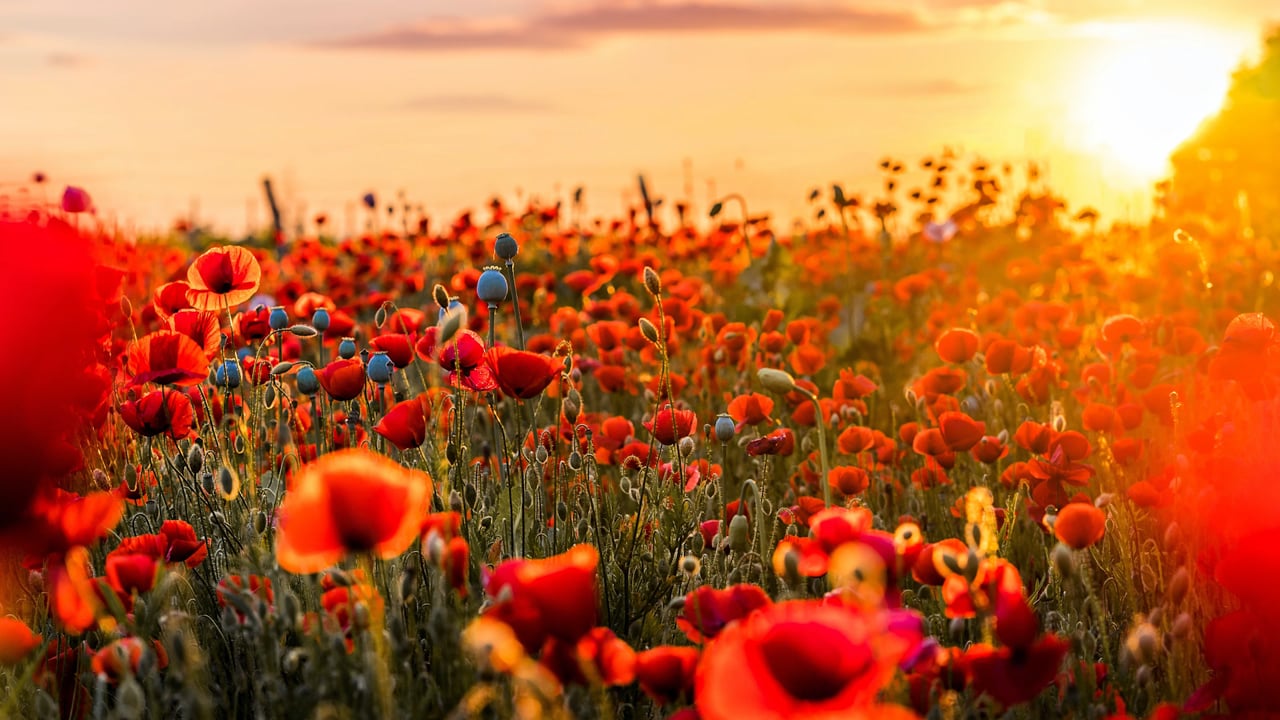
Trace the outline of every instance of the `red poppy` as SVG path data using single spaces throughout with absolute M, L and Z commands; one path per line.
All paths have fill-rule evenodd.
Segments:
M 1055 635 L 1046 634 L 1026 648 L 1012 648 L 1007 646 L 997 649 L 985 644 L 972 645 L 959 659 L 959 664 L 970 679 L 972 687 L 980 694 L 984 693 L 1006 706 L 1015 705 L 1033 700 L 1053 681 L 1070 646 L 1069 642 Z
M 987 429 L 985 423 L 973 419 L 961 412 L 955 411 L 948 411 L 941 414 L 938 419 L 938 424 L 945 442 L 950 449 L 957 452 L 964 452 L 973 448 L 982 438 Z
M 181 310 L 192 308 L 186 296 L 190 288 L 186 281 L 176 281 L 161 285 L 153 291 L 153 304 L 157 316 L 162 319 L 167 319 Z
M 656 411 L 653 419 L 643 424 L 653 434 L 657 441 L 665 445 L 673 445 L 680 439 L 691 435 L 697 420 L 695 413 L 691 410 L 676 409 L 669 403 L 665 403 Z
M 769 455 L 788 456 L 794 452 L 796 441 L 794 432 L 789 428 L 780 428 L 764 436 L 753 439 L 747 443 L 746 451 L 749 456 Z
M 127 676 L 137 674 L 141 667 L 143 656 L 151 652 L 156 656 L 154 668 L 163 670 L 168 664 L 168 656 L 162 645 L 156 639 L 151 642 L 150 647 L 140 638 L 129 636 L 114 641 L 97 651 L 91 659 L 91 669 L 95 675 L 102 677 L 114 684 L 119 682 Z
M 164 540 L 164 549 L 163 558 L 166 562 L 175 563 L 182 563 L 189 567 L 196 567 L 206 559 L 208 550 L 206 542 L 198 538 L 194 529 L 189 523 L 183 520 L 167 520 L 162 524 L 160 534 Z
M 413 449 L 422 445 L 427 436 L 427 417 L 430 410 L 428 394 L 424 393 L 416 397 L 397 403 L 390 408 L 374 428 L 375 432 L 388 440 L 402 451 Z
M 709 586 L 703 586 L 686 595 L 682 612 L 676 621 L 678 626 L 692 642 L 703 642 L 716 637 L 729 623 L 747 616 L 756 609 L 769 605 L 772 601 L 759 586 L 751 584 L 738 584 L 722 590 L 715 589 Z
M 446 383 L 451 386 L 458 382 L 465 388 L 477 392 L 489 392 L 498 389 L 497 381 L 492 370 L 487 362 L 483 340 L 473 331 L 465 329 L 460 331 L 443 347 L 431 347 L 432 354 L 438 354 L 438 365 L 447 371 Z M 433 336 L 430 328 L 424 338 Z M 423 350 L 421 341 L 419 351 Z
M 211 359 L 218 355 L 222 347 L 222 332 L 219 318 L 216 312 L 185 309 L 178 311 L 168 318 L 167 323 L 169 329 L 187 336 L 197 343 L 203 350 L 206 356 Z
M 432 483 L 427 473 L 408 469 L 384 456 L 363 449 L 349 449 L 326 454 L 298 471 L 279 511 L 276 554 L 282 568 L 295 573 L 318 572 L 334 564 L 349 552 L 370 552 L 387 559 L 399 555 L 417 538 L 425 516 Z
M 840 433 L 837 437 L 837 445 L 841 453 L 855 455 L 872 447 L 876 439 L 875 431 L 863 426 L 851 425 Z
M 946 362 L 957 364 L 965 363 L 974 357 L 979 347 L 980 339 L 978 335 L 970 330 L 959 328 L 953 328 L 943 332 L 938 338 L 934 347 L 940 358 Z
M 770 421 L 770 415 L 774 406 L 774 400 L 768 396 L 755 392 L 735 397 L 729 404 L 728 413 L 738 424 L 738 428 L 740 431 L 744 425 L 755 425 Z
M 188 300 L 195 309 L 218 311 L 241 304 L 248 300 L 257 292 L 261 276 L 261 269 L 257 260 L 249 250 L 236 246 L 224 246 L 209 249 L 198 257 L 188 269 L 187 282 L 189 286 Z
M 330 362 L 316 373 L 317 379 L 321 386 L 332 399 L 342 401 L 348 401 L 356 399 L 363 393 L 366 383 L 366 372 L 362 361 L 357 356 L 347 359 L 338 359 Z
M 616 637 L 612 630 L 601 626 L 590 630 L 573 644 L 550 637 L 542 651 L 541 662 L 564 684 L 615 686 L 631 684 L 635 679 L 636 655 L 633 649 L 624 641 Z
M 1061 508 L 1054 523 L 1054 533 L 1060 541 L 1076 550 L 1084 549 L 1094 544 L 1101 539 L 1105 530 L 1106 514 L 1092 503 L 1084 503 L 1071 502 Z
M 496 379 L 498 387 L 508 396 L 523 399 L 531 399 L 541 394 L 560 373 L 564 365 L 554 357 L 536 353 L 518 350 L 507 346 L 496 346 L 487 351 L 487 361 Z
M 0 666 L 10 666 L 18 664 L 24 659 L 42 643 L 43 638 L 34 632 L 22 621 L 14 618 L 2 617 L 0 621 Z
M 159 568 L 156 557 L 146 553 L 119 552 L 114 551 L 106 557 L 106 577 L 111 587 L 122 597 L 129 597 L 134 593 L 147 593 L 154 585 Z
M 369 343 L 371 350 L 378 352 L 385 352 L 395 367 L 399 369 L 405 369 L 414 360 L 414 345 L 408 334 L 385 334 L 374 338 Z
M 509 624 L 528 653 L 538 652 L 549 636 L 565 643 L 574 644 L 591 630 L 597 617 L 596 572 L 600 556 L 592 545 L 580 544 L 559 555 L 539 560 L 513 559 L 502 563 L 495 568 L 485 583 L 486 594 L 495 601 L 485 614 Z
M 125 356 L 125 364 L 132 375 L 128 387 L 150 382 L 161 385 L 193 386 L 201 383 L 208 377 L 209 361 L 204 351 L 195 341 L 183 334 L 168 330 L 162 330 L 146 335 L 131 346 Z
M 869 485 L 869 477 L 866 470 L 857 467 L 845 466 L 838 466 L 831 469 L 828 479 L 830 485 L 844 496 L 851 497 L 865 491 Z
M 141 436 L 150 437 L 165 433 L 175 440 L 185 438 L 190 434 L 194 421 L 194 414 L 190 398 L 184 393 L 171 390 L 154 390 L 141 398 L 128 400 L 121 404 L 119 411 L 121 418 L 127 425 Z
M 661 706 L 691 695 L 695 680 L 695 672 L 700 656 L 700 649 L 693 647 L 660 646 L 636 655 L 635 672 L 636 678 L 642 690 Z
M 900 706 L 877 703 L 877 695 L 892 678 L 900 659 L 912 648 L 909 640 L 889 631 L 886 614 L 811 601 L 791 601 L 769 606 L 730 626 L 706 648 L 696 676 L 696 707 L 703 720 L 810 718 L 831 719 L 916 718 L 912 712 Z

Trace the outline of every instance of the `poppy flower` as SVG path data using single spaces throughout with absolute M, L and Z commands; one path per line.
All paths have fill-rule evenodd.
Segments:
M 160 285 L 153 292 L 153 305 L 156 315 L 161 319 L 166 320 L 178 312 L 185 309 L 192 309 L 187 297 L 190 287 L 187 282 L 181 280 Z
M 728 413 L 738 424 L 738 430 L 747 425 L 756 425 L 770 420 L 770 415 L 774 406 L 774 400 L 768 396 L 755 392 L 735 397 L 729 404 Z
M 753 439 L 747 443 L 746 451 L 749 456 L 769 455 L 788 456 L 794 452 L 796 442 L 795 433 L 789 428 L 780 428 L 764 436 Z
M 121 419 L 133 430 L 143 437 L 151 437 L 165 433 L 176 440 L 185 438 L 190 434 L 194 421 L 194 414 L 190 397 L 184 393 L 170 390 L 154 390 L 141 398 L 128 400 L 121 404 L 119 410 Z
M 222 347 L 222 332 L 219 318 L 217 314 L 211 311 L 202 311 L 191 309 L 183 309 L 176 312 L 167 319 L 168 329 L 181 333 L 189 337 L 199 345 L 211 360 L 218 355 Z
M 132 375 L 128 386 L 132 387 L 149 382 L 162 385 L 191 386 L 201 384 L 208 376 L 209 361 L 202 347 L 185 335 L 168 329 L 148 334 L 133 344 L 126 353 L 125 365 Z
M 942 333 L 936 341 L 934 347 L 940 358 L 946 362 L 956 364 L 961 364 L 967 362 L 974 357 L 979 347 L 980 339 L 978 335 L 970 330 L 962 328 L 952 328 Z
M 161 525 L 160 534 L 164 541 L 163 559 L 167 562 L 174 563 L 182 563 L 189 567 L 196 567 L 206 559 L 208 552 L 207 543 L 197 537 L 195 530 L 189 523 L 183 520 L 167 520 Z
M 665 445 L 673 445 L 680 439 L 691 435 L 697 419 L 695 413 L 691 410 L 675 409 L 669 402 L 659 408 L 652 419 L 644 423 L 645 428 L 649 430 L 659 442 Z
M 396 333 L 383 335 L 374 338 L 368 343 L 372 351 L 385 352 L 397 369 L 403 369 L 413 362 L 414 356 L 414 344 L 408 335 Z
M 593 628 L 575 643 L 566 643 L 553 637 L 548 640 L 542 651 L 540 662 L 546 667 L 564 684 L 615 686 L 631 684 L 635 679 L 636 653 L 626 642 L 618 638 L 611 629 L 603 627 Z
M 528 653 L 537 652 L 549 637 L 573 645 L 591 630 L 597 618 L 596 571 L 599 560 L 598 551 L 591 545 L 579 544 L 562 554 L 543 559 L 512 559 L 497 565 L 485 583 L 486 594 L 494 601 L 485 614 L 510 625 Z
M 495 376 L 486 359 L 484 344 L 479 335 L 467 328 L 459 331 L 444 347 L 433 347 L 433 354 L 438 353 L 438 365 L 447 371 L 446 383 L 451 386 L 458 382 L 464 387 L 475 392 L 489 392 L 499 388 Z
M 1054 523 L 1054 533 L 1060 541 L 1076 550 L 1084 549 L 1094 544 L 1101 539 L 1105 531 L 1106 517 L 1105 512 L 1088 502 L 1071 502 L 1061 508 Z
M 807 718 L 888 718 L 893 720 L 917 717 L 901 706 L 876 703 L 877 695 L 895 674 L 898 662 L 911 647 L 906 639 L 888 631 L 885 614 L 810 601 L 790 601 L 765 607 L 739 622 L 730 625 L 705 650 L 696 675 L 695 704 L 701 718 L 708 720 Z
M 257 260 L 249 250 L 236 246 L 223 246 L 209 249 L 198 257 L 188 269 L 187 282 L 189 286 L 188 299 L 193 308 L 203 310 L 219 311 L 245 303 L 258 291 L 262 271 Z
M 756 609 L 770 605 L 772 601 L 759 586 L 751 584 L 739 584 L 721 590 L 704 585 L 685 596 L 682 613 L 676 620 L 677 625 L 692 642 L 702 642 L 715 638 L 729 623 L 747 616 Z
M 155 669 L 164 669 L 168 664 L 168 657 L 162 645 L 156 639 L 150 643 L 150 647 L 140 638 L 129 636 L 114 641 L 98 650 L 92 657 L 90 666 L 93 673 L 113 683 L 118 683 L 127 676 L 137 674 L 141 667 L 144 654 L 155 653 Z
M 397 403 L 390 408 L 374 428 L 375 432 L 388 440 L 403 452 L 423 445 L 427 434 L 427 417 L 429 412 L 428 395 L 424 393 L 416 397 Z
M 35 633 L 24 623 L 20 620 L 3 616 L 0 620 L 0 666 L 10 666 L 18 664 L 42 643 L 43 639 L 40 635 Z
M 522 399 L 531 399 L 541 394 L 560 373 L 564 365 L 556 358 L 542 354 L 519 350 L 506 346 L 496 346 L 487 351 L 486 358 L 499 387 L 505 395 Z
M 128 597 L 135 593 L 147 593 L 154 585 L 159 568 L 155 557 L 145 553 L 119 553 L 114 551 L 106 557 L 106 577 L 111 587 L 122 597 Z
M 876 438 L 875 432 L 869 428 L 855 425 L 851 425 L 840 433 L 837 437 L 837 445 L 841 453 L 855 455 L 873 447 Z
M 969 451 L 981 440 L 986 431 L 986 426 L 984 422 L 974 420 L 964 413 L 955 411 L 948 411 L 941 414 L 938 419 L 938 424 L 944 441 L 951 450 L 958 452 Z
M 409 469 L 383 456 L 364 449 L 349 449 L 326 454 L 298 471 L 279 511 L 276 554 L 281 567 L 293 573 L 318 572 L 334 564 L 348 552 L 371 552 L 381 558 L 394 557 L 406 550 L 418 536 L 427 508 L 433 482 L 426 473 Z
M 1053 681 L 1070 646 L 1069 642 L 1055 635 L 1047 634 L 1036 640 L 1029 648 L 1012 648 L 1007 646 L 997 649 L 985 644 L 972 645 L 958 660 L 976 693 L 988 695 L 1005 706 L 1017 705 L 1034 699 Z
M 831 469 L 828 479 L 829 484 L 843 495 L 849 497 L 856 495 L 866 490 L 869 485 L 869 478 L 866 470 L 857 467 L 845 466 L 838 466 Z
M 356 399 L 363 393 L 366 383 L 366 369 L 358 356 L 347 359 L 339 359 L 331 361 L 317 372 L 316 376 L 321 386 L 332 399 L 342 401 L 348 401 Z
M 694 685 L 696 668 L 701 654 L 698 648 L 692 647 L 661 646 L 636 654 L 635 670 L 636 680 L 643 691 L 661 705 L 670 703 L 691 695 Z

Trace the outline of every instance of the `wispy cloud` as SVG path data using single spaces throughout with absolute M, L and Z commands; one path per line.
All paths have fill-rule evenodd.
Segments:
M 523 98 L 493 93 L 478 93 L 474 94 L 460 93 L 446 94 L 417 95 L 400 105 L 398 109 L 427 112 L 474 113 L 541 113 L 556 112 L 556 106 L 537 99 Z
M 685 33 L 815 33 L 852 35 L 920 32 L 931 27 L 912 11 L 864 9 L 848 5 L 758 4 L 708 2 L 693 0 L 671 3 L 620 4 L 616 2 L 600 2 L 574 10 L 548 11 L 494 25 L 450 20 L 398 26 L 383 31 L 317 42 L 315 46 L 337 48 L 433 51 L 516 49 L 521 50 L 559 50 L 585 46 L 602 37 L 630 34 Z

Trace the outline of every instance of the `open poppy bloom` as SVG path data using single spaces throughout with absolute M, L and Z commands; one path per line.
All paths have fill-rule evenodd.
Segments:
M 716 589 L 709 586 L 703 586 L 689 593 L 685 598 L 682 614 L 676 620 L 677 625 L 692 642 L 702 642 L 714 638 L 730 623 L 745 617 L 755 610 L 773 603 L 759 586 L 751 584 L 739 584 L 723 589 Z
M 1081 550 L 1093 545 L 1101 539 L 1105 530 L 1106 514 L 1092 503 L 1084 502 L 1070 502 L 1059 510 L 1053 529 L 1058 539 L 1071 548 Z
M 499 387 L 493 371 L 486 359 L 486 355 L 483 341 L 477 333 L 464 329 L 459 331 L 444 347 L 431 346 L 433 353 L 438 353 L 438 365 L 448 371 L 445 382 L 451 386 L 456 383 L 460 383 L 462 387 L 477 392 L 491 392 Z M 429 329 L 424 338 L 431 337 L 434 344 L 434 329 Z M 420 340 L 419 351 L 421 352 L 423 344 Z
M 187 280 L 189 287 L 187 298 L 193 308 L 203 310 L 220 311 L 246 302 L 257 292 L 261 277 L 261 269 L 257 260 L 249 250 L 236 246 L 213 247 L 199 256 L 188 269 Z
M 150 382 L 161 385 L 191 386 L 202 383 L 208 376 L 209 361 L 202 347 L 189 337 L 175 331 L 163 330 L 146 335 L 131 346 L 125 357 L 125 365 L 132 374 L 130 387 Z
M 531 399 L 541 394 L 559 374 L 563 366 L 561 362 L 553 357 L 537 353 L 519 350 L 505 346 L 496 346 L 487 351 L 486 358 L 498 385 L 505 395 L 522 399 Z
M 669 403 L 665 403 L 655 413 L 654 418 L 643 424 L 653 434 L 657 441 L 665 445 L 673 445 L 682 438 L 690 436 L 696 423 L 696 414 L 691 410 L 684 410 L 676 409 Z
M 940 358 L 946 362 L 956 364 L 962 364 L 973 358 L 979 347 L 980 339 L 978 335 L 970 330 L 962 328 L 952 328 L 942 333 L 938 338 L 934 346 Z
M 902 657 L 911 649 L 911 642 L 890 631 L 887 613 L 856 610 L 845 606 L 812 601 L 790 601 L 768 606 L 729 626 L 705 649 L 696 677 L 696 707 L 703 720 L 810 718 L 914 718 L 916 714 L 900 706 L 877 703 L 877 694 L 891 680 Z
M 768 396 L 755 392 L 735 397 L 729 404 L 728 413 L 738 424 L 737 430 L 741 431 L 743 426 L 760 424 L 771 420 L 770 415 L 774 406 L 774 400 Z
M 388 440 L 402 451 L 420 447 L 425 440 L 427 433 L 427 417 L 429 410 L 429 396 L 424 393 L 417 397 L 402 401 L 392 406 L 374 428 L 375 432 Z
M 620 639 L 608 628 L 598 627 L 592 629 L 575 643 L 567 643 L 550 637 L 543 649 L 540 661 L 564 684 L 575 684 L 587 686 L 607 686 L 628 685 L 635 680 L 636 653 L 626 642 Z
M 594 626 L 597 614 L 596 587 L 596 570 L 599 560 L 598 551 L 591 545 L 579 544 L 562 554 L 539 560 L 513 559 L 499 564 L 485 582 L 486 594 L 495 601 L 485 614 L 510 625 L 528 653 L 536 653 L 550 636 L 564 643 L 576 643 Z
M 349 449 L 327 454 L 305 466 L 295 475 L 293 484 L 279 510 L 276 555 L 282 568 L 295 573 L 318 572 L 334 564 L 348 552 L 370 552 L 381 558 L 394 557 L 405 551 L 418 537 L 427 509 L 433 483 L 426 473 L 409 469 L 383 456 L 364 449 Z
M 332 399 L 342 401 L 349 401 L 359 397 L 366 387 L 366 370 L 358 356 L 347 359 L 338 359 L 330 362 L 315 374 L 321 386 Z
M 661 646 L 636 654 L 635 675 L 642 690 L 659 704 L 666 704 L 691 695 L 694 685 L 696 668 L 701 654 L 699 649 L 694 647 Z
M 190 397 L 182 392 L 163 390 L 154 390 L 141 398 L 128 400 L 122 403 L 119 409 L 121 419 L 132 429 L 143 437 L 152 437 L 166 432 L 174 440 L 185 438 L 190 434 L 194 420 L 194 414 Z
M 1005 706 L 1017 705 L 1032 700 L 1052 682 L 1070 646 L 1069 642 L 1055 635 L 1045 634 L 1026 648 L 1002 647 L 998 649 L 986 644 L 975 644 L 966 651 L 959 661 L 976 693 L 986 693 Z

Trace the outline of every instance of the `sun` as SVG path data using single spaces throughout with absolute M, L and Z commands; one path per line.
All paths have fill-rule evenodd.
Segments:
M 1098 155 L 1108 168 L 1134 182 L 1149 182 L 1164 175 L 1170 153 L 1222 105 L 1232 72 L 1242 59 L 1243 47 L 1234 35 L 1200 26 L 1136 23 L 1099 26 L 1098 51 L 1072 73 L 1078 85 L 1069 95 L 1068 135 L 1080 148 Z

